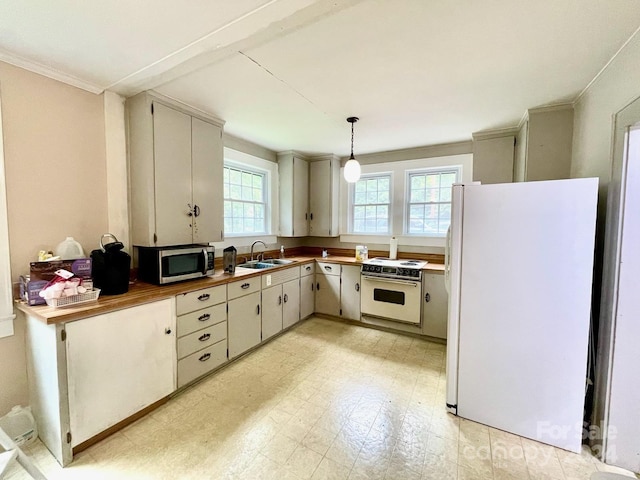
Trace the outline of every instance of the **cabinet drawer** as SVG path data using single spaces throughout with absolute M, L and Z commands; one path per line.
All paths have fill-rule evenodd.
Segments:
M 229 300 L 231 300 L 255 292 L 260 291 L 261 285 L 261 277 L 258 276 L 235 282 L 229 283 L 227 286 L 227 295 Z
M 178 359 L 183 358 L 203 348 L 207 347 L 227 338 L 227 322 L 225 321 L 182 337 L 177 340 L 177 349 Z
M 177 383 L 179 388 L 187 384 L 217 367 L 221 365 L 227 361 L 227 341 L 220 341 L 220 342 L 198 351 L 178 361 Z
M 310 262 L 312 263 L 307 263 L 302 265 L 300 268 L 301 272 L 300 276 L 302 277 L 310 275 L 313 275 L 315 272 L 315 262 Z
M 178 315 L 202 309 L 209 306 L 218 304 L 226 301 L 226 289 L 224 285 L 217 286 L 190 292 L 176 296 L 176 310 Z
M 297 266 L 289 268 L 276 271 L 272 273 L 267 272 L 262 275 L 262 289 L 277 285 L 282 284 L 300 277 L 300 268 Z
M 226 312 L 226 303 L 217 305 L 183 315 L 179 316 L 177 319 L 177 336 L 180 337 L 221 322 L 225 321 L 227 317 Z
M 341 275 L 341 264 L 336 264 L 321 262 L 317 262 L 317 266 L 316 273 L 319 273 L 327 275 Z

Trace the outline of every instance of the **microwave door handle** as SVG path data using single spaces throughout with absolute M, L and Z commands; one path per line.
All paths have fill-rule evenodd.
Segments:
M 203 265 L 202 274 L 205 275 L 206 275 L 207 271 L 208 261 L 208 254 L 206 249 L 204 248 L 202 249 L 203 259 Z

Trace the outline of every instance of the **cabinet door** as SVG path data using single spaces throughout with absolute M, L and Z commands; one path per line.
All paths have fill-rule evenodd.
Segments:
M 336 275 L 330 275 L 316 274 L 315 312 L 335 316 L 340 316 L 340 276 Z
M 223 234 L 223 154 L 222 129 L 216 125 L 208 123 L 197 118 L 192 117 L 192 183 L 193 191 L 192 198 L 196 216 L 193 223 L 193 243 L 204 243 L 221 241 Z
M 175 311 L 173 299 L 169 299 L 88 318 L 70 323 L 65 326 L 67 336 L 66 341 L 70 425 L 72 434 L 72 446 L 76 446 L 173 392 L 176 385 L 176 368 Z
M 309 224 L 308 220 L 309 206 L 309 165 L 307 161 L 297 157 L 293 157 L 293 190 L 295 194 L 293 198 L 293 236 L 298 237 L 307 236 L 309 232 Z
M 342 265 L 341 300 L 341 317 L 354 320 L 360 320 L 360 266 L 346 266 Z
M 233 358 L 241 354 L 260 343 L 261 339 L 261 311 L 260 292 L 256 292 L 249 295 L 237 298 L 228 302 L 228 336 L 229 358 Z
M 302 276 L 300 282 L 300 320 L 310 316 L 314 313 L 315 295 L 315 279 L 314 275 Z
M 161 246 L 188 244 L 192 243 L 192 225 L 189 206 L 192 202 L 191 140 L 191 117 L 158 103 L 154 103 L 154 125 L 155 205 L 155 230 L 157 237 L 156 245 Z
M 310 194 L 309 198 L 310 214 L 309 232 L 311 236 L 329 236 L 331 223 L 330 218 L 331 167 L 330 160 L 318 161 L 310 162 L 309 175 L 312 180 L 309 185 L 309 190 Z
M 448 307 L 448 295 L 445 288 L 443 274 L 427 274 L 423 273 L 422 319 L 423 323 L 422 330 L 424 334 L 438 338 L 446 339 L 447 335 Z
M 262 290 L 262 340 L 265 340 L 280 332 L 283 328 L 283 301 L 282 284 Z
M 300 283 L 299 278 L 285 283 L 282 285 L 283 299 L 283 328 L 287 328 L 299 321 L 300 317 Z

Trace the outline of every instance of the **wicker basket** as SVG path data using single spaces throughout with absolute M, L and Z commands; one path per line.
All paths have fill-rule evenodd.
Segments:
M 100 289 L 95 289 L 84 293 L 70 296 L 51 299 L 46 300 L 47 305 L 51 306 L 55 308 L 76 306 L 77 305 L 97 300 L 100 293 Z

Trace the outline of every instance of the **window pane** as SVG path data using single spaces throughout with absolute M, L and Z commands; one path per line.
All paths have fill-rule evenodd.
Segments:
M 262 190 L 257 188 L 254 188 L 252 189 L 253 193 L 253 201 L 257 202 L 261 202 L 263 199 Z
M 378 180 L 378 189 L 380 190 L 384 190 L 388 191 L 390 186 L 390 179 L 387 177 L 383 177 Z
M 230 183 L 240 185 L 241 183 L 241 173 L 240 171 L 231 169 L 230 172 Z
M 354 220 L 354 232 L 363 232 L 364 230 L 364 219 L 360 219 L 358 220 Z
M 231 185 L 230 188 L 230 197 L 228 198 L 235 200 L 240 200 L 242 197 L 242 189 L 240 186 L 236 185 Z
M 356 184 L 355 188 L 355 192 L 366 192 L 366 180 L 359 180 Z
M 427 188 L 439 187 L 439 180 L 440 174 L 435 174 L 437 175 L 427 175 L 426 178 L 426 184 Z
M 412 175 L 411 178 L 411 189 L 421 189 L 425 187 L 425 177 L 422 175 Z
M 443 202 L 451 202 L 451 197 L 452 191 L 451 187 L 447 187 L 440 190 L 440 201 Z
M 423 189 L 413 190 L 412 188 L 410 196 L 410 202 L 424 202 L 425 200 L 425 190 Z
M 367 182 L 367 192 L 373 192 L 377 191 L 377 179 L 368 179 Z
M 354 203 L 357 204 L 365 204 L 366 202 L 366 193 L 355 193 L 355 198 Z
M 354 209 L 354 219 L 363 219 L 365 215 L 365 207 L 361 206 L 356 206 Z
M 362 233 L 388 233 L 389 229 L 390 203 L 390 186 L 391 184 L 389 175 L 378 175 L 374 176 L 361 178 L 355 185 L 352 200 L 350 207 L 352 210 L 350 231 Z
M 456 173 L 445 173 L 441 175 L 441 188 L 449 187 L 455 183 L 456 179 Z
M 261 175 L 254 175 L 253 178 L 253 187 L 255 188 L 262 189 L 263 181 L 263 176 Z
M 377 203 L 377 191 L 368 191 L 367 194 L 367 203 L 372 204 Z
M 243 231 L 243 222 L 242 218 L 233 218 L 232 228 L 232 232 L 237 233 L 239 233 Z

